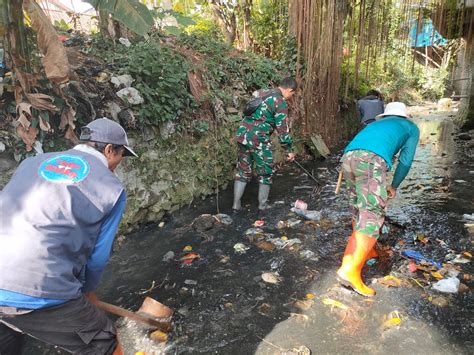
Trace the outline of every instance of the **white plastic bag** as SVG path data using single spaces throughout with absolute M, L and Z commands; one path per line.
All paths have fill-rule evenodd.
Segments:
M 435 283 L 432 287 L 434 289 L 440 292 L 449 293 L 458 293 L 460 282 L 459 278 L 454 277 L 450 277 L 452 278 L 443 279 Z

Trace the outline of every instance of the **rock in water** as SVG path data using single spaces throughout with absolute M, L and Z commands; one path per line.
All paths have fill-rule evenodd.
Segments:
M 281 280 L 281 279 L 279 275 L 275 273 L 271 273 L 267 272 L 268 273 L 263 273 L 262 276 L 263 281 L 273 284 L 278 284 Z
M 439 100 L 437 104 L 437 110 L 440 111 L 451 111 L 452 103 L 452 99 L 448 98 L 443 98 Z
M 203 232 L 209 230 L 213 227 L 216 220 L 212 215 L 208 214 L 203 214 L 195 219 L 192 224 L 193 229 L 198 232 Z

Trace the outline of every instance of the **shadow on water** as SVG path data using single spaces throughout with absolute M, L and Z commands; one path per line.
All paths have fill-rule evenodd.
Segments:
M 255 181 L 247 188 L 243 201 L 250 208 L 232 217 L 232 225 L 215 224 L 212 229 L 202 232 L 190 227 L 190 223 L 202 213 L 216 214 L 215 196 L 199 201 L 174 213 L 163 228 L 150 226 L 129 237 L 125 244 L 113 257 L 104 275 L 100 293 L 104 300 L 136 310 L 146 294 L 175 309 L 176 330 L 165 348 L 153 345 L 142 332 L 123 326 L 121 330 L 129 353 L 162 349 L 168 353 L 273 354 L 304 345 L 314 353 L 369 353 L 373 354 L 401 351 L 419 354 L 449 354 L 472 353 L 474 349 L 474 305 L 472 292 L 445 296 L 448 305 L 440 308 L 430 302 L 430 297 L 440 296 L 423 283 L 417 284 L 413 279 L 424 279 L 423 273 L 406 276 L 407 263 L 399 254 L 400 248 L 413 248 L 432 258 L 442 261 L 448 250 L 435 241 L 440 238 L 453 250 L 470 250 L 471 242 L 460 220 L 463 213 L 472 213 L 472 183 L 468 173 L 474 169 L 472 160 L 459 145 L 453 142 L 453 124 L 441 117 L 431 116 L 417 119 L 422 136 L 410 176 L 400 188 L 398 199 L 390 202 L 388 217 L 390 231 L 380 241 L 393 251 L 393 255 L 366 269 L 366 279 L 380 278 L 391 273 L 403 280 L 403 286 L 390 288 L 375 284 L 377 296 L 369 301 L 337 285 L 334 275 L 342 257 L 347 237 L 350 232 L 350 218 L 344 194 L 334 195 L 337 163 L 340 156 L 335 156 L 322 163 L 306 163 L 306 167 L 327 184 L 318 196 L 313 193 L 311 180 L 294 166 L 285 166 L 277 174 L 271 196 L 273 207 L 265 215 L 264 231 L 278 237 L 298 238 L 302 242 L 289 249 L 266 251 L 259 248 L 245 237 L 245 232 L 259 216 L 256 210 L 257 185 Z M 318 224 L 300 223 L 290 228 L 278 229 L 276 222 L 294 217 L 288 215 L 290 206 L 297 198 L 307 201 L 310 209 L 322 210 L 323 217 Z M 188 244 L 202 259 L 185 266 L 177 261 Z M 219 194 L 220 212 L 230 214 L 232 194 L 230 189 Z M 262 272 L 278 272 L 282 280 L 277 284 L 266 283 L 261 279 Z M 389 314 L 397 314 L 402 321 L 399 326 L 384 326 Z M 234 252 L 235 243 L 243 243 L 251 248 L 244 254 Z M 427 236 L 430 242 L 422 246 L 414 240 L 419 233 Z M 163 257 L 169 250 L 175 253 L 175 261 L 163 262 Z M 474 274 L 472 264 L 464 264 L 463 273 Z M 325 305 L 328 299 L 338 301 L 343 304 Z M 307 249 L 315 253 L 309 258 L 304 256 Z M 472 288 L 472 281 L 462 281 Z M 308 299 L 307 293 L 313 294 L 315 299 Z

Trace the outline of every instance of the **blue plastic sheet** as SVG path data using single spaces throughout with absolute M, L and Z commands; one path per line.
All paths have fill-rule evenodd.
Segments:
M 411 43 L 411 47 L 421 47 L 437 45 L 439 46 L 443 46 L 448 44 L 448 42 L 434 27 L 432 22 L 430 18 L 425 18 L 420 21 L 420 24 L 418 24 L 418 20 L 413 20 L 411 24 L 410 35 Z
M 413 250 L 404 250 L 400 253 L 404 256 L 415 260 L 418 262 L 422 261 L 423 260 L 430 263 L 434 265 L 438 268 L 440 268 L 442 267 L 442 263 L 436 261 L 425 257 L 420 252 Z
M 367 260 L 366 264 L 369 266 L 372 266 L 376 264 L 377 263 L 377 259 L 373 258 L 372 258 L 368 260 Z

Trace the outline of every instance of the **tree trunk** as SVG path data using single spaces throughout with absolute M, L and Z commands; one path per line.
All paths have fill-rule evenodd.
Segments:
M 24 91 L 29 92 L 30 88 L 29 81 L 21 73 L 28 73 L 31 71 L 30 58 L 24 24 L 23 7 L 23 0 L 0 0 L 2 5 L 3 18 L 7 21 L 7 27 L 5 51 L 5 57 L 7 61 L 7 65 L 13 69 L 20 72 L 16 79 L 20 81 L 20 84 Z
M 224 37 L 225 42 L 229 45 L 232 45 L 235 39 L 236 35 L 236 17 L 235 12 L 231 11 L 226 12 L 223 8 L 213 0 L 209 0 L 209 4 L 211 11 L 212 16 L 217 23 Z
M 109 13 L 106 11 L 102 10 L 98 10 L 99 18 L 99 30 L 101 35 L 105 37 L 108 37 L 109 35 L 108 29 L 109 19 Z
M 250 32 L 250 23 L 252 4 L 252 0 L 243 0 L 242 11 L 243 9 L 243 39 L 244 49 L 247 49 L 252 47 L 253 43 Z

